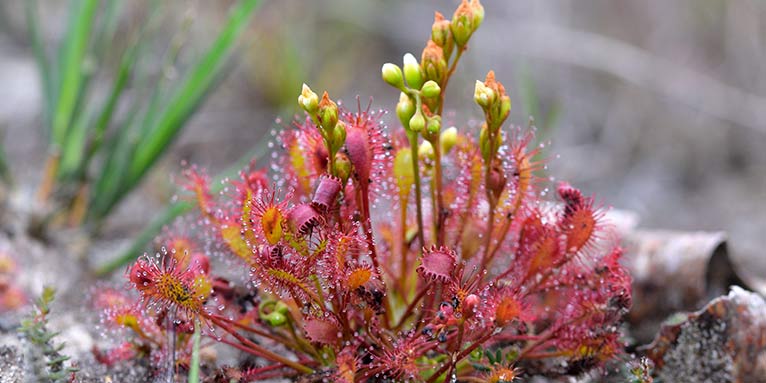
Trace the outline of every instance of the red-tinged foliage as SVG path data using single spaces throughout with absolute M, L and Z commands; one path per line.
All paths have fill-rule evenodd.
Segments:
M 18 267 L 14 259 L 7 253 L 0 251 L 0 313 L 16 310 L 23 306 L 27 301 L 26 295 L 20 287 L 15 282 L 17 278 Z
M 105 296 L 101 299 L 113 314 L 104 321 L 132 330 L 141 354 L 153 356 L 167 345 L 149 341 L 149 334 L 190 333 L 196 319 L 211 327 L 206 333 L 216 341 L 269 362 L 266 366 L 239 370 L 241 380 L 300 376 L 306 381 L 372 382 L 393 381 L 514 381 L 533 374 L 553 375 L 582 372 L 600 366 L 622 351 L 620 320 L 631 303 L 630 278 L 619 262 L 621 251 L 600 207 L 567 182 L 556 187 L 560 202 L 546 200 L 547 181 L 537 175 L 543 168 L 532 131 L 513 128 L 506 132 L 501 129 L 511 107 L 505 87 L 489 72 L 484 82 L 477 82 L 475 98 L 486 118 L 478 133 L 441 128 L 444 90 L 468 39 L 484 18 L 483 9 L 477 0 L 463 1 L 451 22 L 438 14 L 419 69 L 408 54 L 403 72 L 391 63 L 384 67 L 383 79 L 403 91 L 396 111 L 404 130 L 385 132 L 381 112 L 343 110 L 324 93 L 322 100 L 305 85 L 298 101 L 308 114 L 279 133 L 269 169 L 247 168 L 216 197 L 210 193 L 209 179 L 193 167 L 185 174 L 199 208 L 196 225 L 160 241 L 171 253 L 162 257 L 140 257 L 127 276 L 144 305 Z M 235 278 L 219 276 L 220 271 L 238 274 L 248 282 L 241 286 Z M 167 315 L 176 312 L 182 322 L 167 327 Z M 212 254 L 223 264 L 209 265 Z M 421 90 L 408 87 L 425 82 Z M 133 314 L 135 319 L 116 319 Z

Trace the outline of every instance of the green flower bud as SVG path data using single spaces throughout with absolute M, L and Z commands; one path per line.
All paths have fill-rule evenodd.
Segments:
M 474 25 L 474 19 L 473 10 L 470 4 L 465 0 L 463 0 L 454 13 L 450 24 L 450 28 L 456 44 L 460 47 L 464 46 L 467 43 L 475 29 Z
M 451 42 L 452 38 L 450 28 L 450 20 L 445 20 L 443 15 L 439 12 L 435 12 L 434 22 L 432 26 L 432 31 L 431 40 L 437 45 L 441 47 L 445 47 L 448 42 Z
M 434 151 L 433 147 L 429 141 L 425 140 L 420 144 L 420 145 L 418 149 L 418 154 L 419 158 L 424 160 L 427 159 L 433 159 L 434 157 Z
M 485 15 L 484 9 L 479 0 L 471 0 L 470 7 L 472 11 L 473 18 L 472 22 L 473 24 L 473 31 L 475 32 L 479 27 L 482 23 Z
M 439 96 L 441 90 L 439 86 L 435 81 L 429 80 L 423 85 L 421 89 L 421 93 L 424 97 L 429 98 L 435 98 Z
M 420 89 L 423 84 L 423 76 L 422 69 L 416 59 L 411 53 L 405 54 L 403 59 L 404 67 L 403 69 L 404 73 L 404 77 L 407 82 L 408 86 L 413 89 Z
M 341 182 L 344 186 L 352 173 L 353 167 L 348 157 L 343 153 L 338 152 L 335 156 L 335 166 L 334 168 L 337 176 L 341 179 Z
M 496 96 L 495 92 L 490 88 L 486 86 L 484 82 L 477 80 L 475 85 L 474 100 L 479 106 L 486 110 L 488 108 L 494 103 Z
M 342 121 L 338 121 L 332 132 L 332 139 L 333 147 L 337 149 L 341 147 L 344 143 L 346 138 L 346 126 Z
M 441 127 L 441 117 L 437 115 L 434 116 L 428 119 L 427 124 L 427 131 L 428 135 L 435 138 L 439 134 Z
M 511 109 L 511 102 L 510 97 L 506 95 L 507 96 L 502 96 L 500 102 L 499 121 L 505 121 L 509 114 Z
M 298 98 L 298 102 L 301 107 L 307 112 L 311 114 L 315 114 L 317 112 L 319 100 L 317 94 L 315 93 L 304 83 L 302 86 L 302 91 Z
M 279 312 L 275 311 L 267 315 L 265 315 L 263 319 L 265 320 L 267 324 L 273 327 L 278 327 L 284 325 L 287 321 L 287 317 L 283 314 Z
M 385 82 L 394 87 L 401 90 L 404 86 L 402 70 L 397 65 L 390 63 L 385 63 L 382 68 L 382 77 Z
M 320 102 L 318 106 L 318 112 L 321 126 L 326 130 L 324 131 L 329 131 L 334 128 L 338 121 L 338 108 L 337 104 L 330 99 L 327 92 L 325 91 Z
M 457 128 L 453 126 L 443 131 L 440 136 L 440 140 L 441 150 L 443 154 L 449 153 L 454 146 L 457 142 L 458 136 Z
M 408 127 L 410 119 L 411 119 L 415 112 L 415 104 L 408 95 L 403 92 L 400 95 L 399 101 L 396 107 L 396 112 L 398 117 L 400 121 L 404 127 Z
M 289 312 L 289 307 L 282 301 L 277 301 L 273 310 L 274 312 L 278 312 L 286 316 Z
M 421 111 L 419 109 L 409 121 L 409 129 L 414 132 L 420 132 L 424 130 L 426 125 L 426 121 Z

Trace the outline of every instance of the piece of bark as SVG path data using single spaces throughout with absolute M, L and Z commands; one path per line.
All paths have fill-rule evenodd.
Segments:
M 648 342 L 654 335 L 663 321 L 675 312 L 696 310 L 709 300 L 724 293 L 733 285 L 750 288 L 750 284 L 743 280 L 728 252 L 725 232 L 691 232 L 634 230 L 623 235 L 623 243 L 626 249 L 625 262 L 631 273 L 633 280 L 633 306 L 628 316 L 634 338 L 640 343 Z
M 728 295 L 716 298 L 701 310 L 690 314 L 675 323 L 664 325 L 655 340 L 643 349 L 655 365 L 655 374 L 664 382 L 674 382 L 679 383 L 696 382 L 766 383 L 766 303 L 762 297 L 755 293 L 749 292 L 734 286 Z

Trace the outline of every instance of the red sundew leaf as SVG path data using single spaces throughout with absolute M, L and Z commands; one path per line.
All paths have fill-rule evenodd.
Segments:
M 334 176 L 324 175 L 320 179 L 311 202 L 311 205 L 320 213 L 325 214 L 334 204 L 342 188 L 342 184 L 340 179 Z
M 313 342 L 328 345 L 337 345 L 342 339 L 340 330 L 337 324 L 333 320 L 315 319 L 309 319 L 304 324 L 303 328 L 308 338 Z
M 353 125 L 348 125 L 346 141 L 346 146 L 347 154 L 354 167 L 356 178 L 365 190 L 369 182 L 372 165 L 372 152 L 367 131 L 361 127 Z
M 296 234 L 301 235 L 308 234 L 311 229 L 319 224 L 320 217 L 317 211 L 309 204 L 301 204 L 292 208 L 288 214 L 287 218 L 290 223 L 292 229 Z
M 191 166 L 183 171 L 183 175 L 187 178 L 183 188 L 193 193 L 197 204 L 202 214 L 213 222 L 215 222 L 216 218 L 213 214 L 215 210 L 215 203 L 210 188 L 210 180 L 208 175 L 194 166 Z
M 436 246 L 433 246 L 429 249 L 423 248 L 423 255 L 421 259 L 421 265 L 416 269 L 424 278 L 433 281 L 437 281 L 446 282 L 452 279 L 456 264 L 456 257 L 454 251 L 445 247 L 436 248 Z
M 594 244 L 599 239 L 599 235 L 604 229 L 603 219 L 604 213 L 601 209 L 594 207 L 594 202 L 592 197 L 583 197 L 580 191 L 574 188 L 566 182 L 560 182 L 557 188 L 558 194 L 565 202 L 563 215 L 559 223 L 560 230 L 566 237 L 566 246 L 565 250 L 569 253 L 575 253 Z
M 143 297 L 147 305 L 157 304 L 162 308 L 168 308 L 175 307 L 190 315 L 197 315 L 201 313 L 206 300 L 212 291 L 212 285 L 204 274 L 196 274 L 189 268 L 180 268 L 175 260 L 165 261 L 165 256 L 161 259 L 152 259 L 147 256 L 143 256 L 136 261 L 129 271 L 129 278 L 134 287 Z
M 383 159 L 388 159 L 386 147 L 388 141 L 380 129 L 382 113 L 378 112 L 370 112 L 369 107 L 365 110 L 360 109 L 356 112 L 343 111 L 341 118 L 346 122 L 346 132 L 345 151 L 354 169 L 354 177 L 358 183 L 363 194 L 372 192 L 369 187 L 372 182 L 378 185 L 383 183 L 383 178 L 391 169 L 384 170 L 383 168 L 392 165 Z
M 296 120 L 292 125 L 293 129 L 286 129 L 279 136 L 279 140 L 285 152 L 274 168 L 285 172 L 284 183 L 294 188 L 297 196 L 307 196 L 311 194 L 316 177 L 326 172 L 329 153 L 320 134 L 318 128 L 307 118 L 303 120 Z
M 362 286 L 368 282 L 372 276 L 372 270 L 368 267 L 357 267 L 348 273 L 347 281 L 346 285 L 349 291 L 353 291 Z

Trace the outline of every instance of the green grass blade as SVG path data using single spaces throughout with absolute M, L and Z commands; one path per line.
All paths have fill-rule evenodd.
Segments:
M 8 165 L 6 153 L 4 147 L 4 137 L 0 135 L 0 181 L 1 181 L 9 185 L 13 184 L 13 179 Z
M 44 45 L 42 41 L 37 4 L 37 0 L 27 0 L 25 3 L 25 15 L 27 27 L 39 72 L 41 77 L 44 105 L 44 116 L 46 129 L 50 129 L 53 113 L 54 96 L 53 93 L 53 76 L 50 63 L 44 49 Z
M 82 161 L 85 148 L 85 144 L 87 140 L 88 126 L 88 118 L 84 112 L 77 116 L 75 121 L 70 128 L 67 133 L 64 144 L 61 150 L 61 157 L 58 172 L 60 178 L 70 178 L 76 175 L 79 166 Z
M 153 220 L 136 238 L 125 252 L 121 255 L 113 260 L 99 267 L 95 270 L 95 274 L 99 276 L 105 276 L 135 260 L 162 229 L 165 226 L 171 222 L 176 218 L 190 211 L 195 206 L 187 201 L 183 201 L 172 204 Z
M 83 77 L 82 67 L 85 56 L 98 2 L 97 0 L 84 0 L 78 1 L 74 0 L 72 6 L 72 13 L 70 17 L 68 30 L 60 54 L 60 82 L 57 94 L 57 103 L 52 122 L 52 137 L 54 145 L 59 146 L 63 144 L 75 110 L 81 88 Z
M 172 139 L 176 136 L 180 129 L 208 94 L 215 81 L 219 76 L 223 65 L 238 37 L 244 29 L 255 7 L 259 4 L 259 0 L 242 0 L 233 11 L 224 29 L 212 46 L 185 78 L 181 85 L 170 97 L 167 105 L 158 116 L 155 125 L 150 129 L 150 133 L 139 144 L 129 170 L 128 177 L 128 187 L 134 187 L 163 152 Z
M 86 168 L 92 158 L 100 149 L 104 141 L 107 129 L 112 119 L 118 102 L 127 84 L 138 57 L 139 45 L 134 44 L 124 53 L 109 96 L 103 106 L 93 127 L 92 140 L 87 152 L 86 158 L 83 164 L 83 168 Z M 86 169 L 80 169 L 83 174 Z
M 124 123 L 122 127 L 108 143 L 106 150 L 107 156 L 94 184 L 95 188 L 92 198 L 89 205 L 89 219 L 94 219 L 98 221 L 105 217 L 112 205 L 111 201 L 115 200 L 121 189 L 124 182 L 125 164 L 129 163 L 133 148 L 138 139 L 135 134 L 134 123 L 139 112 L 139 105 L 133 105 L 129 114 L 128 120 Z
M 192 337 L 192 354 L 189 368 L 188 379 L 188 383 L 199 383 L 200 344 L 201 336 L 201 324 L 199 320 L 195 320 L 195 330 Z
M 95 55 L 99 62 L 105 62 L 107 58 L 106 56 L 111 50 L 110 44 L 112 43 L 119 23 L 119 18 L 122 9 L 123 1 L 119 0 L 106 0 L 105 10 L 97 33 L 97 40 L 94 46 Z
M 121 255 L 96 269 L 95 274 L 102 277 L 105 276 L 135 260 L 147 247 L 150 242 L 156 237 L 163 227 L 169 224 L 178 217 L 191 211 L 196 206 L 188 201 L 180 201 L 172 204 L 156 217 L 150 223 Z M 264 137 L 257 141 L 260 144 L 238 160 L 235 164 L 228 168 L 211 183 L 211 192 L 218 193 L 223 187 L 222 181 L 228 178 L 235 176 L 243 167 L 253 159 L 262 159 L 267 152 L 268 148 L 268 139 Z

